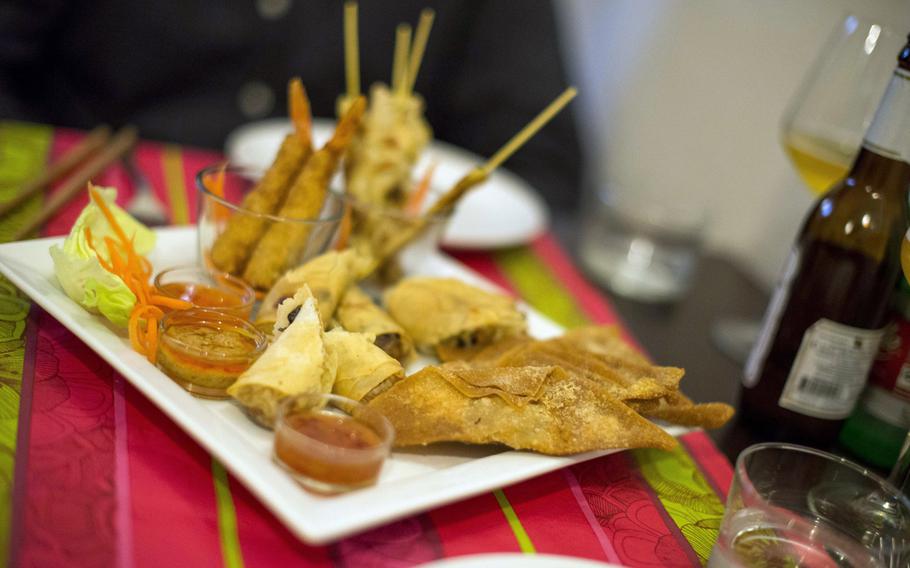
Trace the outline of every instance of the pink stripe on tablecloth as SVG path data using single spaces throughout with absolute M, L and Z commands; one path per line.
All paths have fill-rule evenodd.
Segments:
M 17 560 L 22 566 L 111 566 L 116 560 L 116 537 L 113 520 L 116 508 L 113 473 L 114 467 L 113 400 L 110 368 L 84 344 L 44 311 L 40 310 L 29 438 L 21 449 L 27 452 L 27 476 L 30 481 L 22 517 L 23 536 Z
M 722 502 L 726 500 L 733 476 L 733 469 L 727 458 L 719 451 L 710 438 L 702 429 L 685 435 L 679 438 L 712 487 Z
M 583 515 L 606 557 L 607 561 L 613 563 L 620 563 L 621 560 L 595 517 L 586 499 L 578 482 L 570 468 L 564 468 L 562 472 Z
M 293 535 L 240 483 L 234 478 L 230 476 L 230 487 L 233 498 L 239 539 L 244 561 L 246 567 L 289 566 L 315 567 L 319 568 L 332 566 L 327 547 L 312 547 L 301 542 Z
M 504 274 L 492 255 L 488 252 L 474 251 L 463 251 L 449 250 L 448 252 L 452 257 L 515 296 L 517 295 L 517 291 L 509 278 Z
M 555 471 L 502 489 L 506 496 L 528 537 L 533 544 L 536 552 L 542 554 L 566 554 L 602 561 L 613 559 L 602 546 L 586 519 L 581 503 L 587 504 L 583 499 L 580 503 L 574 499 L 571 485 L 561 471 Z
M 126 385 L 125 394 L 128 437 L 132 526 L 133 530 L 133 561 L 137 567 L 186 566 L 220 568 L 223 564 L 210 456 L 131 385 Z
M 81 211 L 88 202 L 88 196 L 86 192 L 81 192 L 72 200 L 57 214 L 46 223 L 42 233 L 47 236 L 63 235 L 67 234 Z M 121 205 L 127 203 L 132 195 L 133 190 L 131 181 L 122 163 L 117 161 L 92 180 L 96 185 L 111 186 L 118 189 L 117 203 Z M 85 132 L 65 129 L 55 129 L 53 143 L 48 161 L 55 161 L 65 152 L 84 138 Z M 48 195 L 56 191 L 65 182 L 66 177 L 53 184 Z
M 339 568 L 361 568 L 365 567 L 388 568 L 404 568 L 433 561 L 442 557 L 442 546 L 437 532 L 428 515 L 421 514 L 384 525 L 338 542 L 330 546 L 330 553 L 334 565 Z
M 514 533 L 493 494 L 488 493 L 459 502 L 429 511 L 429 516 L 435 527 L 441 543 L 444 557 L 494 552 L 521 552 L 519 545 Z
M 126 383 L 124 378 L 117 373 L 114 373 L 114 397 L 115 473 L 114 477 L 117 500 L 116 517 L 117 552 L 117 565 L 121 568 L 131 568 L 134 564 L 132 560 L 133 544 L 133 531 L 131 514 L 130 510 L 132 501 L 131 494 L 129 463 L 128 434 L 125 393 Z
M 677 527 L 669 517 L 651 488 L 643 478 L 628 452 L 619 452 L 570 467 L 595 518 L 623 564 L 630 566 L 687 568 L 697 564 L 697 558 L 693 561 L 694 552 Z
M 199 171 L 206 167 L 214 165 L 224 161 L 223 155 L 215 151 L 196 148 L 183 147 L 181 152 L 184 171 L 185 185 L 187 192 L 187 203 L 188 211 L 191 222 L 195 222 L 198 210 L 198 192 L 196 186 L 196 176 Z

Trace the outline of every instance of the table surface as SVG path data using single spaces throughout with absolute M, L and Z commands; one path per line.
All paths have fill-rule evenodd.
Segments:
M 635 566 L 697 566 L 705 562 L 713 544 L 731 474 L 730 465 L 705 434 L 699 431 L 683 436 L 674 452 L 641 449 L 618 453 L 443 507 L 322 547 L 309 547 L 295 540 L 236 480 L 76 338 L 41 310 L 32 308 L 30 316 L 0 330 L 16 340 L 2 345 L 20 359 L 1 367 L 19 373 L 0 376 L 0 442 L 15 459 L 0 459 L 0 554 L 10 554 L 15 565 L 202 565 L 239 567 L 289 563 L 318 566 L 406 566 L 442 557 L 491 552 L 560 553 Z M 652 312 L 652 307 L 609 301 L 583 278 L 555 237 L 550 232 L 521 247 L 493 252 L 457 252 L 456 257 L 565 326 L 617 322 L 616 312 L 656 359 L 688 368 L 684 389 L 698 400 L 734 400 L 738 375 L 737 366 L 699 345 L 698 350 L 673 336 L 700 342 L 712 318 L 702 303 L 712 299 L 699 290 L 672 310 Z M 190 222 L 194 209 L 193 174 L 221 157 L 214 153 L 152 143 L 139 146 L 135 159 L 162 201 L 168 205 L 174 222 Z M 0 122 L 0 201 L 81 137 L 81 133 Z M 65 234 L 84 203 L 84 198 L 50 221 L 44 234 Z M 122 187 L 121 202 L 133 191 L 123 168 L 113 167 L 96 182 Z M 707 260 L 700 275 L 729 290 L 744 284 L 724 269 L 711 277 Z M 42 205 L 39 198 L 26 206 L 21 215 L 31 214 Z M 0 241 L 17 218 L 0 223 Z

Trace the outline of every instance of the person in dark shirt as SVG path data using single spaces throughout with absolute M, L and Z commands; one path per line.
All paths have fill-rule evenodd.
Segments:
M 138 125 L 142 137 L 207 147 L 221 147 L 228 132 L 244 122 L 286 114 L 286 83 L 292 75 L 303 78 L 316 116 L 333 116 L 336 97 L 344 91 L 343 3 L 338 0 L 173 1 L 127 2 L 120 0 L 7 0 L 0 5 L 0 118 L 11 118 L 88 129 L 99 123 Z M 415 25 L 422 7 L 434 8 L 436 17 L 415 89 L 426 99 L 426 115 L 436 137 L 488 157 L 568 85 L 557 42 L 553 8 L 547 0 L 378 1 L 362 0 L 359 7 L 361 81 L 365 92 L 374 81 L 390 82 L 395 28 L 401 21 Z M 581 161 L 571 105 L 505 164 L 540 191 L 552 207 L 574 207 L 579 192 Z

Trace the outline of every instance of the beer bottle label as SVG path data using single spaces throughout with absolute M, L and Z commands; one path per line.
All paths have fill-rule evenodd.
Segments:
M 847 418 L 854 408 L 865 384 L 871 366 L 878 351 L 885 330 L 870 330 L 855 328 L 821 318 L 806 330 L 778 403 L 781 407 L 816 418 L 836 420 Z

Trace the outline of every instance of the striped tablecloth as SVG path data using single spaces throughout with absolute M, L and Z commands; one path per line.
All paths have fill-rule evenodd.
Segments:
M 731 475 L 731 466 L 702 431 L 687 434 L 675 451 L 635 450 L 610 455 L 395 522 L 321 548 L 300 543 L 218 463 L 70 332 L 0 278 L 0 556 L 14 566 L 353 566 L 409 566 L 444 557 L 493 552 L 515 552 L 571 555 L 632 566 L 695 566 L 705 563 L 716 536 Z M 563 326 L 618 321 L 608 302 L 583 279 L 552 235 L 545 234 L 526 246 L 493 252 L 452 252 L 454 257 L 514 293 Z M 173 224 L 192 223 L 196 208 L 195 172 L 223 157 L 217 153 L 158 143 L 142 143 L 137 151 L 138 164 L 170 212 Z M 83 133 L 30 124 L 0 122 L 0 201 L 8 199 L 23 182 L 77 141 Z M 45 235 L 64 235 L 87 200 L 84 195 L 45 226 Z M 94 181 L 119 188 L 121 204 L 133 191 L 124 169 L 115 165 Z M 0 240 L 7 240 L 15 227 L 39 208 L 45 197 L 38 197 L 0 224 Z

